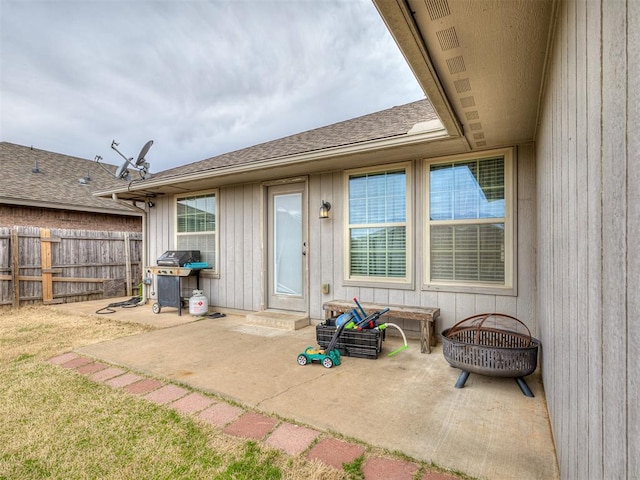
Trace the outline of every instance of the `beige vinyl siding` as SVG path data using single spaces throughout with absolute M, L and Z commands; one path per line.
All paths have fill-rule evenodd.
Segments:
M 640 307 L 640 261 L 636 250 L 640 244 L 640 164 L 639 157 L 640 91 L 637 80 L 640 73 L 640 3 L 635 1 L 560 1 L 553 47 L 550 57 L 537 138 L 538 284 L 537 305 L 543 351 L 541 366 L 560 470 L 562 478 L 640 478 L 640 387 L 636 372 L 640 359 L 640 325 L 637 318 Z
M 322 302 L 334 299 L 351 299 L 355 297 L 368 302 L 436 307 L 441 308 L 441 316 L 436 326 L 438 332 L 453 325 L 456 321 L 477 312 L 497 311 L 513 315 L 526 323 L 535 335 L 536 319 L 534 310 L 535 286 L 535 236 L 534 232 L 535 176 L 532 145 L 518 146 L 518 220 L 519 243 L 517 251 L 518 296 L 480 293 L 456 293 L 421 290 L 420 285 L 424 267 L 423 242 L 424 229 L 416 228 L 412 234 L 412 286 L 346 284 L 344 280 L 345 244 L 344 171 L 333 171 L 309 176 L 309 231 L 308 250 L 309 278 L 309 314 L 312 319 L 323 319 Z M 220 254 L 220 271 L 217 277 L 204 276 L 201 285 L 209 299 L 211 306 L 252 311 L 264 309 L 264 272 L 262 216 L 263 187 L 259 183 L 218 188 Z M 154 214 L 149 216 L 149 238 L 151 263 L 166 250 L 174 249 L 173 206 L 170 198 L 158 197 Z M 417 220 L 424 215 L 424 207 L 416 193 L 422 188 L 423 158 L 411 162 L 414 193 L 410 196 L 412 221 L 417 225 Z M 330 218 L 321 220 L 318 214 L 322 199 L 332 204 Z M 412 322 L 398 322 L 405 331 L 414 337 L 418 335 L 418 327 Z M 329 294 L 322 294 L 322 284 L 329 284 Z
M 218 257 L 219 265 L 217 274 L 205 271 L 201 273 L 200 286 L 204 291 L 212 308 L 216 306 L 249 311 L 260 311 L 263 307 L 262 269 L 261 250 L 260 198 L 260 184 L 249 184 L 230 187 L 224 187 L 217 190 L 219 253 Z M 152 265 L 164 251 L 177 249 L 175 245 L 175 197 L 167 196 L 156 199 L 154 215 L 149 215 L 149 260 Z M 195 280 L 190 278 L 184 283 L 190 288 L 195 288 Z

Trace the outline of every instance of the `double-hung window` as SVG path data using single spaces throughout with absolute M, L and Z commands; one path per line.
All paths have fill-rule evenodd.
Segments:
M 348 257 L 345 263 L 345 281 L 406 284 L 411 282 L 410 254 L 411 250 L 410 217 L 410 168 L 409 163 L 382 169 L 354 170 L 345 172 L 347 196 L 347 226 L 345 251 Z
M 217 272 L 218 233 L 217 202 L 216 191 L 203 193 L 185 195 L 176 197 L 176 244 L 178 250 L 199 250 L 201 254 L 201 261 L 208 263 L 210 268 Z
M 467 155 L 455 158 L 429 160 L 426 164 L 426 210 L 428 217 L 425 234 L 426 288 L 460 291 L 479 291 L 515 293 L 514 276 L 515 265 L 514 252 L 514 204 L 515 198 L 513 153 L 510 148 L 481 155 Z

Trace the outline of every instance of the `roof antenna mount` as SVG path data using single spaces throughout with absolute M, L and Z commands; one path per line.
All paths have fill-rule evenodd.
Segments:
M 142 179 L 147 179 L 151 176 L 149 172 L 150 164 L 146 161 L 145 157 L 153 144 L 153 140 L 149 140 L 142 148 L 136 160 L 134 161 L 133 157 L 128 158 L 124 155 L 116 148 L 120 144 L 113 140 L 111 146 L 111 148 L 117 152 L 125 161 L 118 168 L 115 173 L 115 177 L 125 180 L 130 180 L 130 175 L 129 168 L 137 169 Z

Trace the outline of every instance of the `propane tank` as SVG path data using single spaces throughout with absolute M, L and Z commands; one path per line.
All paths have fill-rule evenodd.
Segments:
M 202 290 L 193 290 L 192 295 L 189 300 L 189 314 L 196 316 L 200 316 L 205 315 L 208 311 L 208 298 L 204 295 Z

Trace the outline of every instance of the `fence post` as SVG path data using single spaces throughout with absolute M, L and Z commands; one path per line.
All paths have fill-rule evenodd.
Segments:
M 11 269 L 12 275 L 13 297 L 13 302 L 12 304 L 13 308 L 18 308 L 20 304 L 19 264 L 19 238 L 17 229 L 12 228 L 11 233 L 10 247 L 11 251 Z
M 42 299 L 45 304 L 53 302 L 53 282 L 52 265 L 51 244 L 49 239 L 50 235 L 50 230 L 45 228 L 40 228 L 41 254 L 41 267 L 42 289 Z

